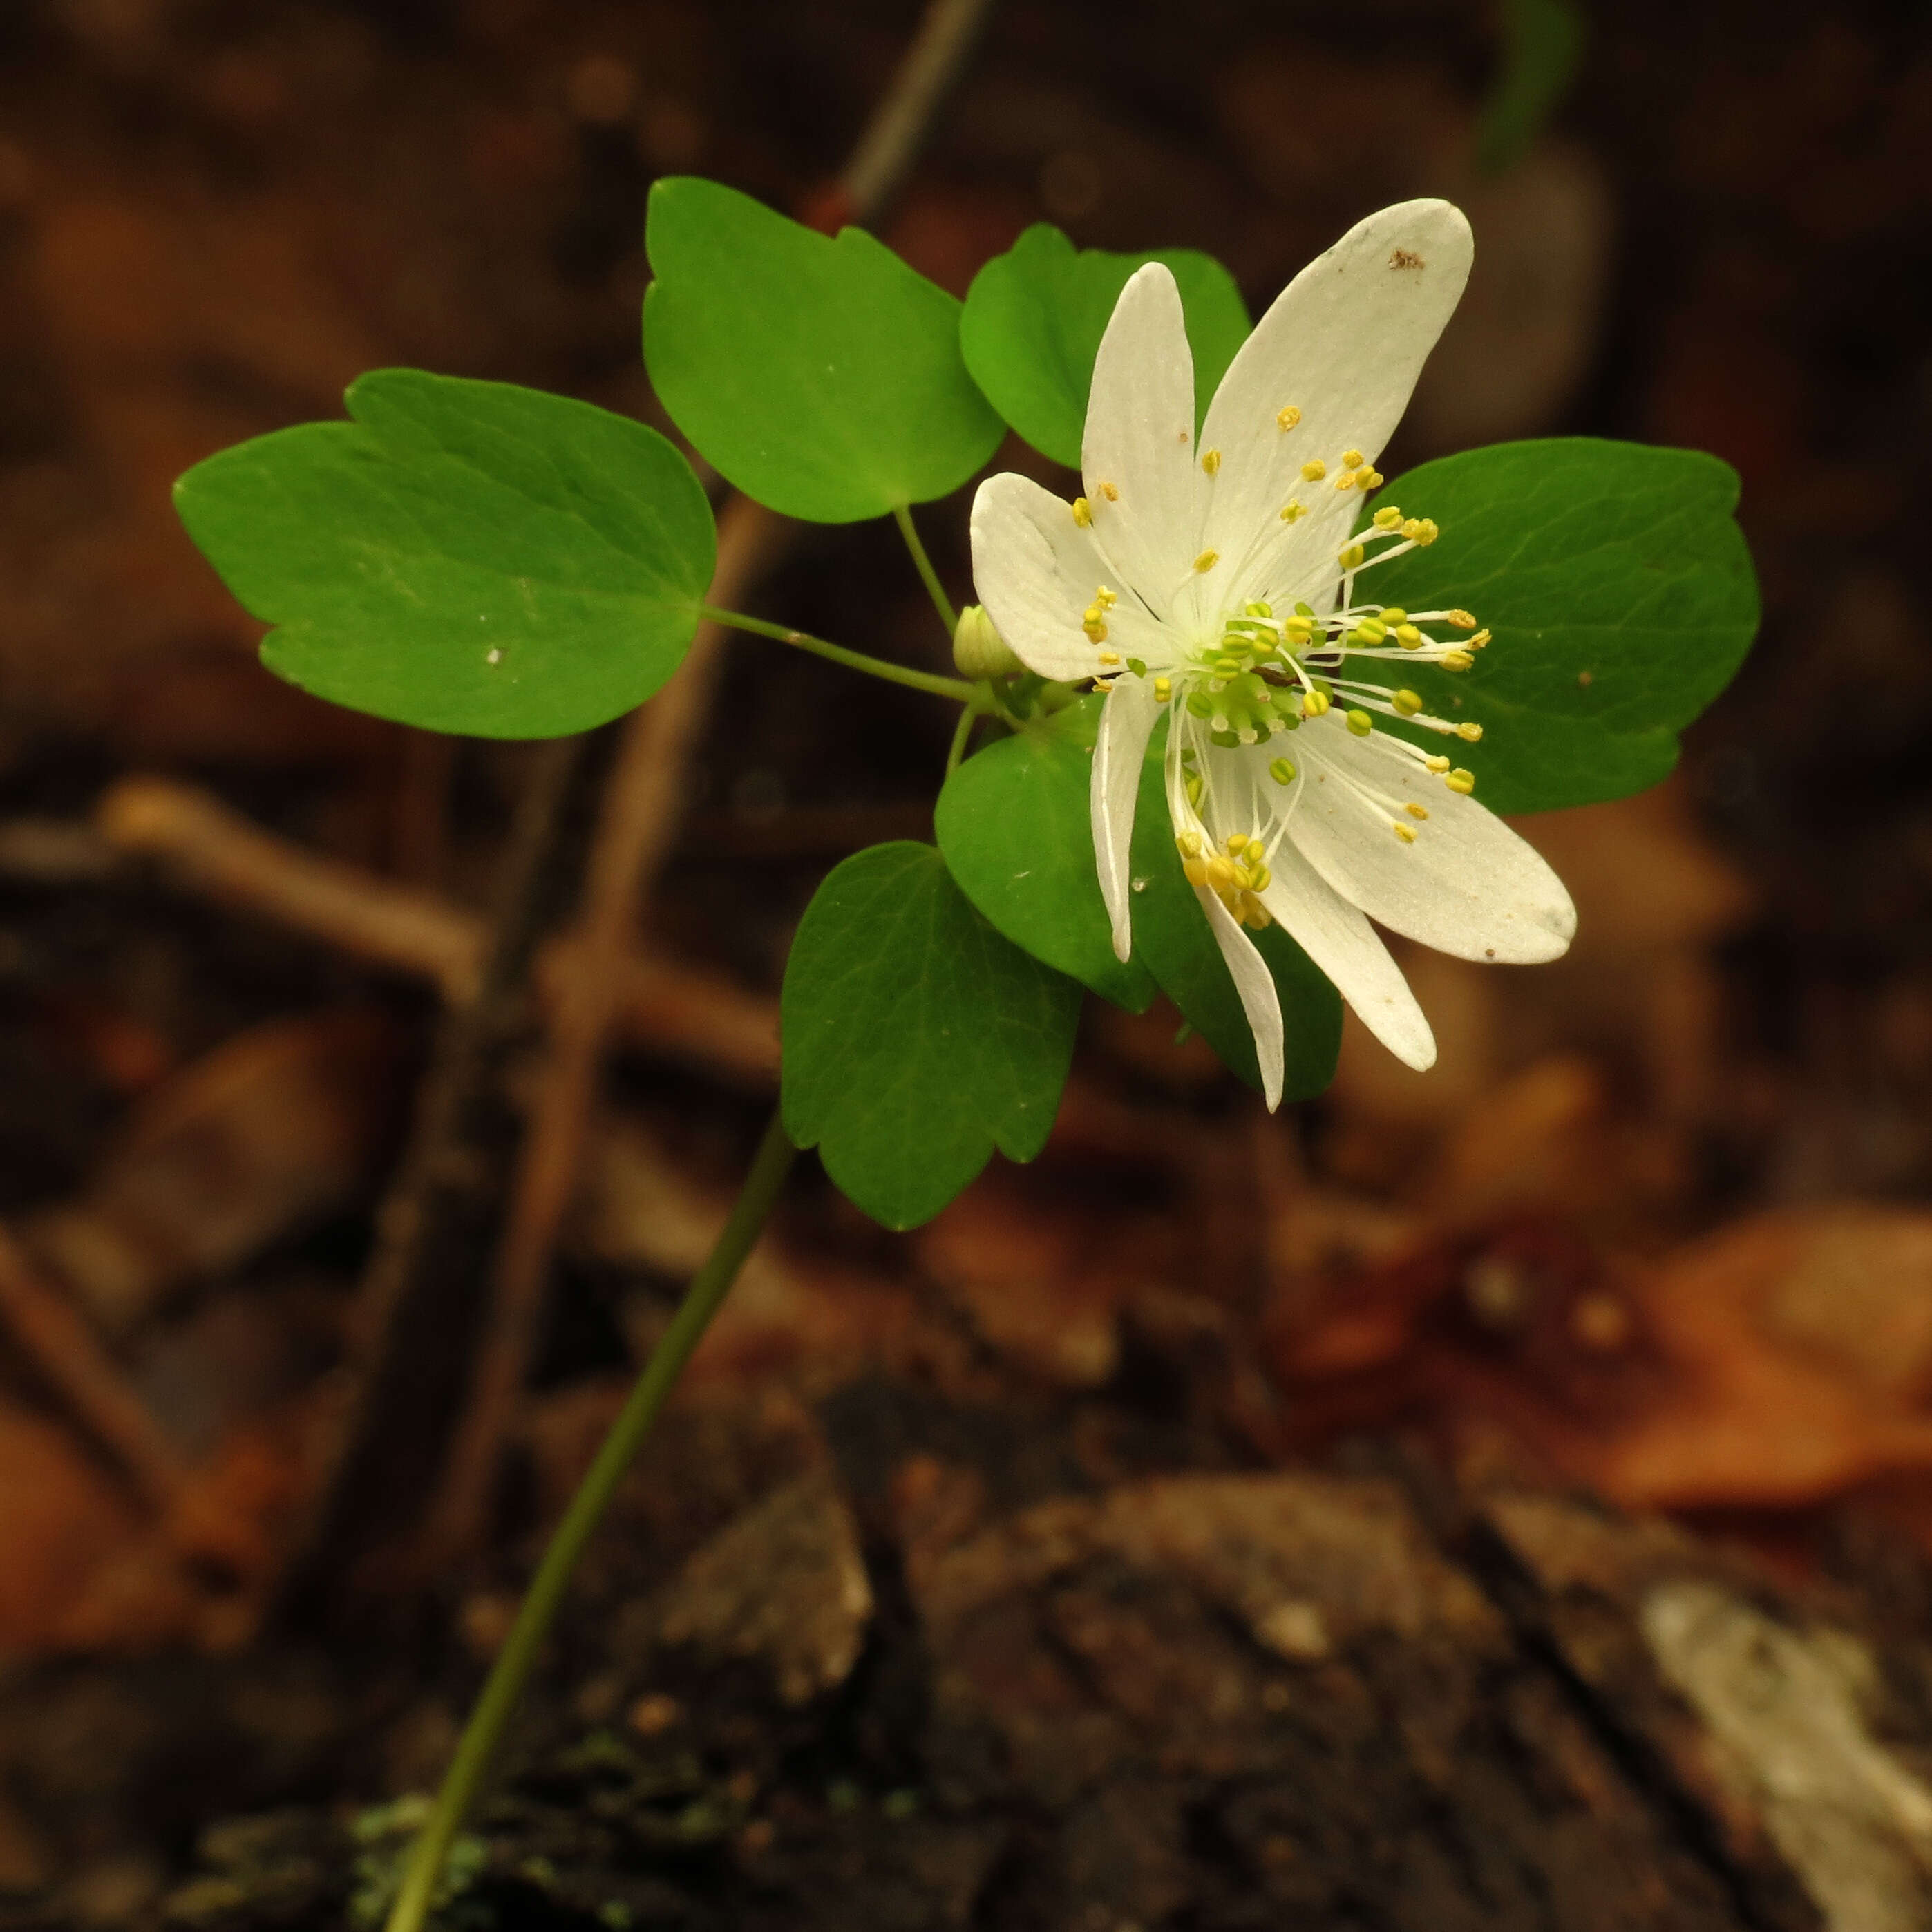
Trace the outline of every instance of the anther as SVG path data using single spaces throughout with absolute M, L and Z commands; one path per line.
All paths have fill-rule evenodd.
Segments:
M 1364 546 L 1358 542 L 1347 546 L 1338 553 L 1337 561 L 1346 568 L 1352 569 L 1360 567 L 1364 560 L 1366 554 Z
M 1229 860 L 1218 854 L 1206 860 L 1205 866 L 1208 883 L 1217 891 L 1234 886 L 1237 880 L 1236 868 Z
M 1410 815 L 1419 820 L 1426 820 L 1430 815 L 1426 808 L 1418 802 L 1406 802 L 1404 808 Z
M 1405 650 L 1413 650 L 1420 648 L 1426 640 L 1424 635 L 1414 625 L 1405 622 L 1396 626 L 1394 634 L 1398 641 Z
M 1400 624 L 1406 620 L 1408 614 L 1402 607 L 1383 607 L 1377 614 L 1384 624 L 1391 626 Z
M 1090 527 L 1092 519 L 1091 506 L 1088 499 L 1083 496 L 1076 499 L 1072 506 L 1072 513 L 1076 525 L 1082 528 Z
M 1312 482 L 1321 481 L 1327 474 L 1327 465 L 1321 458 L 1313 458 L 1301 465 L 1300 473 L 1304 481 Z
M 1390 694 L 1391 706 L 1398 715 L 1405 718 L 1412 718 L 1419 714 L 1424 702 L 1418 694 L 1406 688 L 1394 691 Z
M 1373 722 L 1367 711 L 1352 708 L 1345 714 L 1345 722 L 1348 730 L 1359 737 L 1366 737 L 1373 731 Z
M 1221 453 L 1218 448 L 1210 448 L 1202 453 L 1200 460 L 1202 469 L 1210 477 L 1217 473 L 1221 464 Z
M 1280 428 L 1285 432 L 1294 428 L 1301 418 L 1302 412 L 1298 406 L 1290 404 L 1284 406 L 1278 412 L 1276 418 Z
M 1405 844 L 1413 844 L 1415 842 L 1416 835 L 1412 828 L 1398 821 L 1392 821 L 1392 829 L 1397 838 Z
M 1461 650 L 1451 650 L 1444 653 L 1438 661 L 1443 669 L 1454 672 L 1466 671 L 1473 667 L 1474 658 L 1468 651 Z
M 1106 500 L 1110 502 L 1118 501 L 1120 494 L 1116 486 L 1110 482 L 1103 482 L 1100 484 L 1100 493 Z
M 1244 615 L 1250 617 L 1269 620 L 1273 616 L 1271 606 L 1264 601 L 1252 601 L 1244 605 Z
M 1204 848 L 1200 834 L 1191 830 L 1177 834 L 1175 843 L 1183 858 L 1193 858 L 1200 856 Z
M 1370 466 L 1366 466 L 1357 472 L 1357 486 L 1365 492 L 1379 487 L 1386 479 L 1383 474 Z
M 1394 506 L 1384 506 L 1376 512 L 1372 520 L 1375 527 L 1379 530 L 1387 532 L 1397 529 L 1402 520 L 1401 511 Z
M 1326 714 L 1331 707 L 1332 700 L 1326 692 L 1317 688 L 1304 692 L 1302 700 L 1302 711 L 1305 716 L 1318 717 Z
M 1104 585 L 1096 586 L 1094 599 L 1095 603 L 1104 610 L 1110 608 L 1118 602 L 1118 595 Z
M 1307 514 L 1306 507 L 1298 500 L 1292 500 L 1280 512 L 1280 520 L 1291 524 Z
M 1208 865 L 1206 861 L 1197 856 L 1186 860 L 1184 862 L 1184 872 L 1190 884 L 1197 887 L 1205 886 L 1208 882 Z
M 1466 769 L 1457 768 L 1449 772 L 1444 778 L 1445 786 L 1452 791 L 1466 796 L 1473 793 L 1475 788 L 1475 776 Z
M 1345 472 L 1335 479 L 1334 488 L 1338 491 L 1347 491 L 1354 488 L 1357 479 L 1355 473 L 1352 472 Z
M 1466 640 L 1466 648 L 1472 650 L 1478 650 L 1486 646 L 1492 640 L 1492 633 L 1487 628 L 1478 631 Z
M 1248 842 L 1248 836 L 1238 832 L 1228 835 L 1225 840 L 1226 850 L 1230 857 L 1239 857 L 1244 854 Z
M 1198 807 L 1204 787 L 1204 779 L 1199 774 L 1191 774 L 1185 781 L 1185 788 L 1190 806 Z
M 1421 547 L 1426 547 L 1434 542 L 1440 533 L 1438 526 L 1432 518 L 1412 518 L 1405 519 L 1400 527 L 1402 536 Z
M 1350 634 L 1352 642 L 1358 638 L 1371 644 L 1378 644 L 1384 640 L 1388 634 L 1388 625 L 1378 617 L 1364 617 L 1354 632 Z
M 1166 676 L 1156 676 L 1154 683 L 1154 691 L 1157 704 L 1166 704 L 1172 698 L 1172 680 Z
M 1432 754 L 1424 758 L 1425 767 L 1432 772 L 1439 776 L 1449 771 L 1451 766 L 1451 761 L 1448 757 L 1438 754 Z
M 1247 862 L 1250 867 L 1259 867 L 1263 862 L 1266 855 L 1266 847 L 1258 838 L 1251 837 L 1246 841 L 1245 850 Z
M 1341 460 L 1343 466 L 1352 470 L 1361 466 L 1366 460 L 1362 452 L 1358 450 L 1352 448 L 1343 452 Z
M 1454 728 L 1456 735 L 1466 742 L 1480 742 L 1484 734 L 1484 728 L 1480 724 L 1472 722 L 1466 722 L 1457 724 Z
M 1098 644 L 1105 640 L 1108 633 L 1102 608 L 1096 604 L 1089 607 L 1083 616 L 1082 628 L 1092 642 Z
M 1127 669 L 1136 677 L 1145 677 L 1148 668 L 1144 660 L 1131 657 L 1126 660 Z
M 1110 651 L 1103 651 L 1099 653 L 1099 662 L 1103 665 L 1116 666 L 1120 664 L 1121 660 L 1118 654 Z
M 1477 620 L 1473 614 L 1462 608 L 1454 608 L 1444 614 L 1446 621 L 1456 628 L 1466 630 L 1473 630 L 1476 626 Z
M 1196 573 L 1204 573 L 1213 568 L 1220 560 L 1219 552 L 1210 549 L 1201 552 L 1193 561 L 1192 568 Z
M 1277 784 L 1286 785 L 1292 782 L 1297 774 L 1297 768 L 1291 760 L 1284 757 L 1274 759 L 1268 767 L 1270 775 Z

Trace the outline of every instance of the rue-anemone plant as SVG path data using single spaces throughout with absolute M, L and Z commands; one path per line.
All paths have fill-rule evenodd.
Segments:
M 1471 270 L 1470 226 L 1448 202 L 1417 200 L 1371 214 L 1296 277 L 1254 326 L 1227 272 L 1200 253 L 1082 251 L 1042 224 L 980 269 L 962 305 L 862 230 L 820 236 L 713 182 L 678 178 L 652 191 L 643 350 L 656 393 L 688 442 L 736 488 L 785 516 L 830 524 L 892 518 L 951 640 L 956 677 L 903 665 L 707 602 L 716 554 L 712 507 L 685 456 L 654 430 L 580 402 L 506 385 L 386 369 L 350 388 L 347 420 L 284 430 L 213 456 L 181 479 L 177 502 L 189 531 L 267 634 L 264 662 L 293 683 L 340 704 L 436 731 L 520 740 L 582 732 L 649 700 L 708 620 L 917 689 L 958 711 L 934 812 L 937 842 L 880 844 L 832 868 L 799 925 L 782 990 L 782 1096 L 737 1208 L 546 1554 L 405 1873 L 390 1925 L 413 1932 L 434 1906 L 442 1867 L 584 1543 L 769 1210 L 795 1148 L 816 1148 L 831 1179 L 868 1214 L 898 1230 L 934 1216 L 999 1152 L 1025 1162 L 1047 1139 L 1087 992 L 1138 1012 L 1162 994 L 1269 1106 L 1318 1094 L 1333 1076 L 1345 1000 L 1388 1050 L 1418 1069 L 1435 1058 L 1429 1023 L 1376 928 L 1472 960 L 1528 964 L 1565 950 L 1576 916 L 1562 881 L 1502 817 L 1622 796 L 1670 772 L 1682 730 L 1729 682 L 1754 634 L 1758 599 L 1729 468 L 1705 454 L 1581 437 L 1510 442 L 1429 461 L 1392 480 L 1377 465 Z M 986 466 L 1008 431 L 1078 478 L 1063 495 L 1014 472 L 981 482 L 970 512 L 976 602 L 956 616 L 914 526 L 914 506 L 951 495 Z

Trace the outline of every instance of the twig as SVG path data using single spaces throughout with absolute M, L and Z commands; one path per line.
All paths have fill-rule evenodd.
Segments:
M 321 1476 L 308 1516 L 292 1539 L 278 1598 L 281 1611 L 311 1610 L 334 1595 L 334 1559 L 357 1542 L 354 1528 L 394 1413 L 422 1400 L 404 1332 L 456 1206 L 472 1191 L 471 1162 L 462 1157 L 474 1112 L 494 1076 L 508 1012 L 528 971 L 542 905 L 542 886 L 556 848 L 565 801 L 582 754 L 582 740 L 566 738 L 543 746 L 526 784 L 501 875 L 500 908 L 472 993 L 446 1014 L 429 1072 L 421 1088 L 411 1138 L 378 1216 L 376 1246 L 358 1288 L 355 1325 L 359 1360 L 320 1459 Z
M 91 838 L 107 862 L 118 853 L 155 860 L 173 881 L 238 911 L 274 920 L 371 963 L 434 982 L 446 1000 L 460 1005 L 474 997 L 490 935 L 484 920 L 440 896 L 320 856 L 256 826 L 208 793 L 170 778 L 135 774 L 117 782 L 96 807 L 98 836 L 70 827 L 73 846 Z M 734 1082 L 764 1090 L 777 1067 L 776 1010 L 768 998 L 736 987 L 716 974 L 633 950 L 621 967 L 614 1030 L 629 1042 L 691 1060 Z M 567 939 L 551 941 L 539 952 L 533 976 L 540 999 L 553 1007 L 572 974 L 573 942 Z
M 180 1451 L 80 1316 L 54 1287 L 43 1280 L 9 1233 L 0 1227 L 0 1318 L 22 1352 L 94 1438 L 114 1455 L 143 1494 L 158 1508 L 166 1509 L 178 1495 L 186 1472 Z
M 672 837 L 684 797 L 689 758 L 706 717 L 722 654 L 718 634 L 707 627 L 670 682 L 626 728 L 593 842 L 572 992 L 564 999 L 525 1145 L 493 1286 L 492 1306 L 467 1407 L 456 1436 L 424 1550 L 439 1568 L 473 1544 L 488 1502 L 499 1453 L 524 1384 L 558 1229 L 571 1198 L 587 1118 L 615 1007 L 617 971 Z M 840 180 L 850 218 L 870 220 L 903 178 L 988 11 L 992 0 L 935 0 Z M 767 563 L 781 525 L 770 512 L 736 496 L 721 518 L 718 563 L 709 602 L 734 605 Z

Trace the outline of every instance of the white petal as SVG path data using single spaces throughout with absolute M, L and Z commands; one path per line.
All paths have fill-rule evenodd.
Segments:
M 986 479 L 976 494 L 970 521 L 974 579 L 978 596 L 1002 637 L 1028 668 L 1048 678 L 1079 680 L 1114 668 L 1101 661 L 1103 650 L 1120 658 L 1132 656 L 1162 669 L 1173 660 L 1174 646 L 1161 627 L 1124 595 L 1107 612 L 1107 637 L 1096 644 L 1082 629 L 1082 617 L 1100 585 L 1112 588 L 1114 572 L 1102 561 L 1090 532 L 1076 523 L 1071 506 L 1028 478 L 1007 472 Z
M 1131 949 L 1130 845 L 1138 789 L 1148 743 L 1161 707 L 1154 698 L 1152 679 L 1128 674 L 1118 679 L 1104 704 L 1094 759 L 1090 796 L 1091 825 L 1101 888 L 1112 922 L 1114 950 L 1120 960 L 1128 960 Z
M 1566 951 L 1576 926 L 1574 907 L 1560 879 L 1527 842 L 1473 797 L 1456 794 L 1424 772 L 1379 732 L 1366 740 L 1354 738 L 1334 715 L 1304 726 L 1296 742 L 1304 774 L 1288 836 L 1322 876 L 1345 898 L 1382 924 L 1438 950 L 1472 960 L 1533 964 L 1554 958 Z M 1427 820 L 1416 822 L 1400 809 L 1410 800 L 1425 807 Z M 1413 844 L 1401 841 L 1392 828 L 1399 821 L 1415 833 Z
M 1276 850 L 1270 884 L 1261 896 L 1268 910 L 1330 980 L 1376 1037 L 1402 1061 L 1418 1070 L 1426 1070 L 1436 1061 L 1436 1049 L 1431 1029 L 1400 969 L 1365 916 L 1336 893 L 1286 842 Z
M 1165 618 L 1174 612 L 1178 596 L 1193 580 L 1208 480 L 1195 462 L 1193 366 L 1178 291 L 1171 272 L 1157 262 L 1138 269 L 1123 288 L 1097 352 L 1084 424 L 1082 458 L 1086 491 L 1100 546 L 1155 615 Z M 1192 592 L 1182 602 L 1191 611 Z
M 1231 595 L 1246 598 L 1306 574 L 1305 560 L 1333 556 L 1359 497 L 1334 488 L 1342 452 L 1355 448 L 1372 463 L 1402 415 L 1423 364 L 1462 295 L 1473 256 L 1471 230 L 1461 212 L 1444 200 L 1418 200 L 1384 209 L 1366 219 L 1300 273 L 1270 306 L 1226 374 L 1206 416 L 1202 446 L 1220 452 L 1202 543 L 1247 561 L 1230 581 Z M 1297 496 L 1314 513 L 1292 526 L 1280 524 L 1280 511 Z M 1304 481 L 1300 466 L 1312 458 L 1324 462 L 1328 474 L 1318 482 Z M 1288 405 L 1302 412 L 1298 423 L 1284 431 L 1277 418 Z
M 1284 1030 L 1278 995 L 1273 977 L 1257 948 L 1214 892 L 1196 889 L 1232 978 L 1253 1036 L 1267 1107 L 1271 1112 L 1279 1106 L 1284 1083 Z

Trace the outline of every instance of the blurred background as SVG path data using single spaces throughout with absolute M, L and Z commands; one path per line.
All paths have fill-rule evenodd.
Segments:
M 1920 1689 L 1886 1721 L 1926 1747 L 1932 1545 L 1932 639 L 1913 585 L 1932 390 L 1932 42 L 1918 6 L 1443 0 L 1088 7 L 995 5 L 878 229 L 949 290 L 1039 219 L 1091 247 L 1206 248 L 1262 309 L 1300 264 L 1387 201 L 1447 194 L 1474 224 L 1477 271 L 1384 468 L 1504 438 L 1580 432 L 1709 449 L 1736 466 L 1766 602 L 1761 642 L 1662 788 L 1524 824 L 1579 902 L 1573 954 L 1532 972 L 1403 955 L 1444 1050 L 1417 1076 L 1352 1030 L 1331 1095 L 1273 1120 L 1159 1008 L 1141 1019 L 1091 1004 L 1054 1139 L 904 1241 L 871 1229 L 807 1162 L 592 1563 L 506 1798 L 468 1853 L 476 1924 L 1092 1926 L 1593 1924 L 1839 1926 L 1838 1892 L 1771 1828 L 1684 1845 L 1683 1796 L 1736 1817 L 1671 1755 L 1685 1708 L 1727 1737 L 1633 1579 L 1662 1562 L 1846 1618 Z M 314 703 L 257 668 L 257 636 L 173 520 L 172 479 L 217 448 L 338 410 L 356 374 L 394 363 L 560 388 L 670 430 L 637 354 L 644 196 L 657 176 L 701 172 L 818 222 L 920 22 L 910 0 L 832 6 L 728 0 L 9 0 L 0 40 L 0 1926 L 374 1923 L 416 1792 L 432 1785 L 534 1550 L 717 1226 L 774 1090 L 776 992 L 790 932 L 822 872 L 864 843 L 928 834 L 949 713 L 741 638 L 649 750 L 662 796 L 632 797 L 640 741 L 616 726 L 572 752 L 436 740 Z M 948 659 L 894 532 L 742 522 L 743 605 L 908 662 Z M 1630 1643 L 1627 1666 L 1524 1662 L 1521 1603 L 1586 1588 Z M 1932 1923 L 1926 1831 L 1892 1822 L 1903 1878 L 1881 1932 Z M 968 596 L 964 492 L 920 520 L 955 596 Z M 1677 1686 L 1635 1757 L 1598 1720 Z M 1616 1854 L 1602 1870 L 1537 1836 L 1573 1812 Z M 1290 1732 L 1194 1733 L 1227 1696 Z M 1453 1798 L 1428 1762 L 1517 1766 Z M 1308 1811 L 1310 1782 L 1356 1796 L 1346 1824 Z M 1515 1876 L 1471 1862 L 1504 1816 Z M 1525 1499 L 1590 1513 L 1558 1534 Z M 1264 1530 L 1239 1499 L 1284 1484 Z

